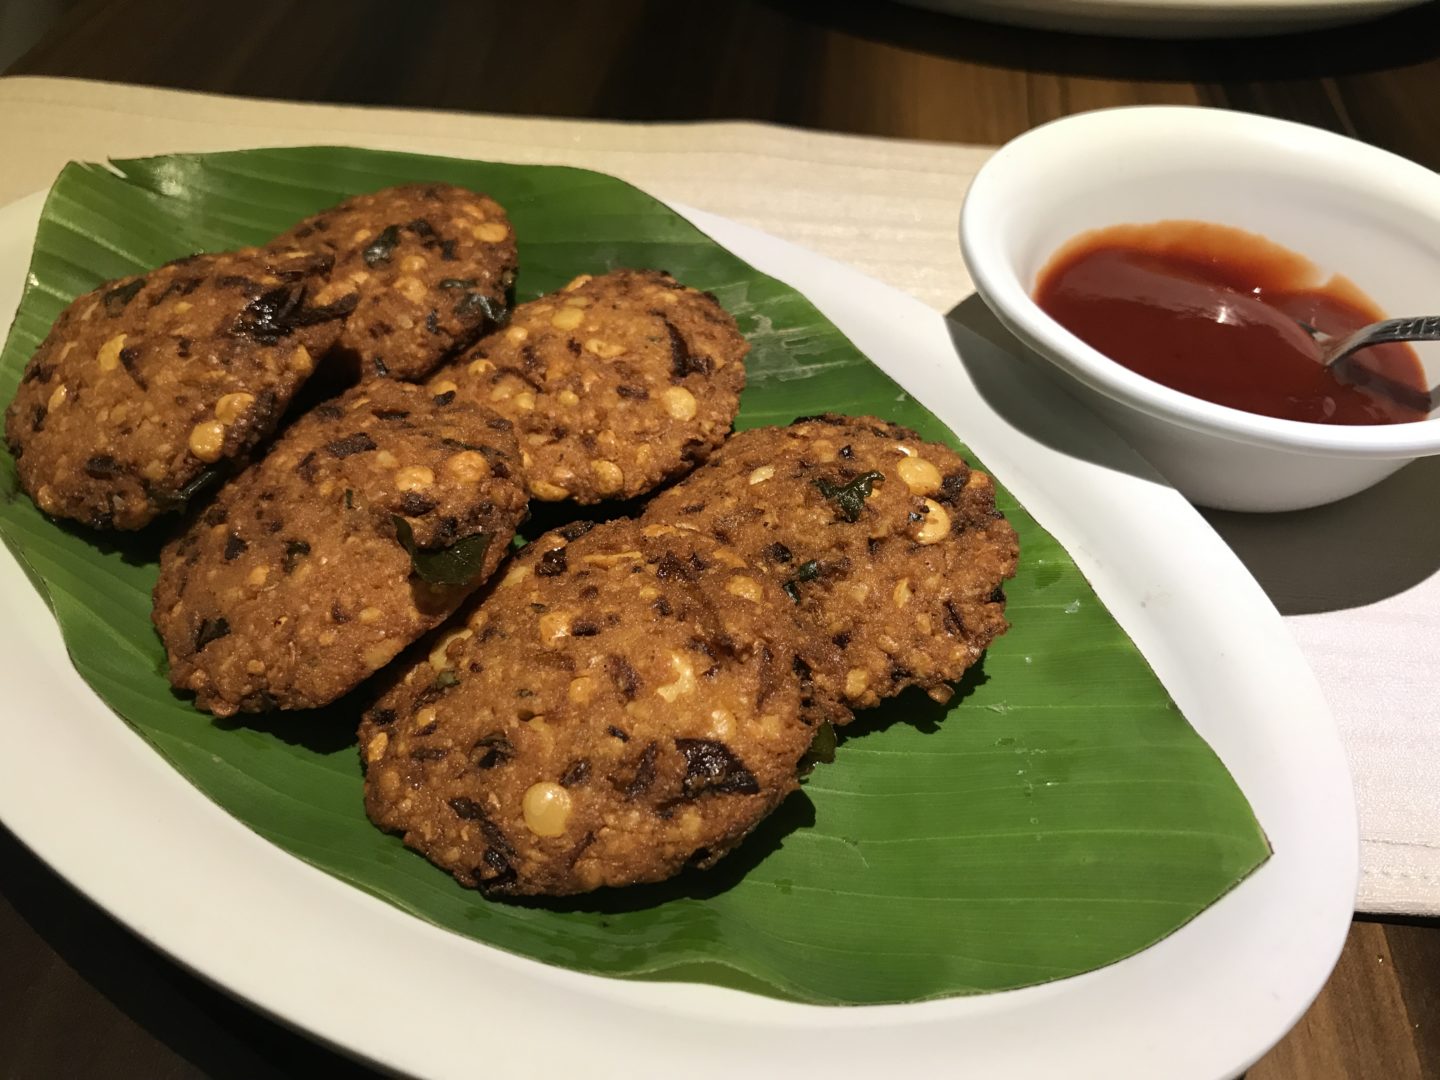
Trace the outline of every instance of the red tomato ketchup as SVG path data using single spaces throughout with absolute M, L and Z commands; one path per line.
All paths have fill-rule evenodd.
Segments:
M 1386 316 L 1350 282 L 1337 276 L 1319 285 L 1317 269 L 1304 258 L 1257 235 L 1220 225 L 1185 220 L 1115 226 L 1080 235 L 1060 249 L 1041 271 L 1034 296 L 1040 307 L 1079 338 L 1129 369 L 1162 384 L 1207 401 L 1270 417 L 1333 424 L 1378 424 L 1426 420 L 1429 389 L 1418 357 L 1409 345 L 1391 344 L 1363 349 L 1337 371 L 1320 366 L 1320 348 L 1301 322 L 1329 335 L 1343 335 Z

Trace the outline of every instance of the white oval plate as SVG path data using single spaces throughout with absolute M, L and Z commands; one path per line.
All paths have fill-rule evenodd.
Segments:
M 1416 6 L 1424 0 L 901 0 L 913 5 L 949 14 L 1038 28 L 1084 33 L 1163 38 L 1198 38 L 1265 35 L 1344 25 L 1371 19 L 1408 7 Z
M 0 819 L 62 876 L 159 949 L 267 1013 L 373 1062 L 423 1076 L 574 1074 L 625 1078 L 679 1069 L 696 1080 L 801 1070 L 839 1080 L 892 1073 L 951 1075 L 1215 1080 L 1241 1072 L 1289 1029 L 1324 983 L 1348 931 L 1358 870 L 1356 817 L 1347 769 L 1332 719 L 1297 647 L 1260 588 L 1197 513 L 1091 415 L 1012 354 L 963 328 L 953 330 L 935 311 L 857 272 L 720 217 L 682 210 L 722 245 L 806 294 L 879 364 L 964 438 L 1041 522 L 1063 541 L 1194 724 L 1230 768 L 1275 847 L 1271 861 L 1176 934 L 1133 958 L 1079 977 L 1016 991 L 908 1005 L 840 1009 L 792 1004 L 711 986 L 617 981 L 549 967 L 447 933 L 329 877 L 261 840 L 194 790 L 94 695 L 70 666 L 54 619 L 9 552 L 0 553 L 0 679 L 6 698 L 0 766 Z M 8 321 L 18 299 L 43 198 L 37 194 L 0 210 L 0 315 Z

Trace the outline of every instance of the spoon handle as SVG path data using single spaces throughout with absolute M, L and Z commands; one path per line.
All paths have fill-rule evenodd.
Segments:
M 1328 346 L 1322 360 L 1323 366 L 1330 367 L 1357 350 L 1368 346 L 1393 342 L 1440 340 L 1440 316 L 1418 316 L 1413 317 L 1389 319 L 1369 325 Z

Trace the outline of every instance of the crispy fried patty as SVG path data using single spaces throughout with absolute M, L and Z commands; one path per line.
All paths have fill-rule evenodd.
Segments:
M 569 893 L 668 878 L 687 865 L 708 865 L 730 850 L 797 785 L 796 772 L 815 731 L 799 718 L 799 687 L 786 620 L 770 617 L 789 603 L 777 584 L 735 550 L 686 530 L 621 521 L 588 529 L 582 524 L 547 534 L 523 550 L 467 620 L 434 640 L 365 716 L 360 733 L 369 817 L 466 884 L 494 893 Z
M 224 487 L 184 534 L 163 549 L 153 618 L 166 646 L 172 684 L 195 692 L 197 704 L 215 714 L 322 706 L 347 692 L 395 657 L 403 647 L 447 617 L 497 566 L 526 508 L 514 439 L 508 421 L 447 396 L 434 398 L 417 386 L 384 380 L 354 388 L 297 420 L 264 458 Z M 464 557 L 459 571 L 444 575 L 453 584 L 429 583 L 417 576 L 400 533 L 407 529 L 417 550 Z
M 694 528 L 740 552 L 782 588 L 808 630 L 799 652 L 810 673 L 809 697 L 823 715 L 827 701 L 851 709 L 869 707 L 913 684 L 946 701 L 950 687 L 1006 627 L 1003 582 L 1014 574 L 1018 555 L 1016 534 L 995 507 L 993 481 L 946 447 L 922 441 L 914 432 L 883 420 L 826 415 L 779 427 L 753 429 L 732 437 L 705 466 L 649 503 L 643 520 Z
M 21 484 L 44 512 L 99 528 L 138 529 L 162 513 L 181 507 L 214 467 L 243 456 L 272 432 L 287 405 L 339 334 L 342 320 L 356 304 L 353 291 L 325 282 L 332 256 L 309 247 L 275 247 L 189 257 L 144 274 L 112 281 L 77 299 L 63 311 L 29 363 L 6 415 L 6 439 L 17 462 Z
M 502 207 L 490 197 L 447 184 L 411 184 L 360 195 L 302 221 L 276 241 L 319 246 L 335 256 L 331 288 L 336 294 L 358 289 L 360 303 L 345 327 L 338 344 L 359 366 L 362 375 L 421 379 L 445 358 L 504 321 L 517 266 L 515 234 Z
M 482 340 L 459 361 L 438 373 L 431 384 L 435 389 L 451 388 L 515 421 L 531 495 L 545 501 L 572 500 L 582 504 L 635 497 L 681 475 L 706 458 L 728 435 L 745 381 L 744 358 L 749 348 L 730 315 L 710 296 L 685 287 L 665 273 L 640 270 L 618 270 L 598 277 L 579 276 L 562 291 L 516 307 L 509 327 Z

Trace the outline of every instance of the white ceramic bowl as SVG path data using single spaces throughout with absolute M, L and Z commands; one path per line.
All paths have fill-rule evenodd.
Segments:
M 1066 385 L 1098 411 L 1192 501 L 1211 507 L 1255 511 L 1298 509 L 1330 502 L 1367 488 L 1417 457 L 1440 453 L 1440 419 L 1405 424 L 1350 426 L 1305 423 L 1255 415 L 1195 398 L 1130 371 L 1081 341 L 1042 311 L 1030 297 L 1038 273 L 1060 245 L 1085 230 L 1115 224 L 1180 219 L 1209 221 L 1258 233 L 1313 260 L 1325 277 L 1335 272 L 1348 277 L 1392 316 L 1440 312 L 1440 176 L 1400 157 L 1319 129 L 1247 114 L 1203 108 L 1138 107 L 1079 114 L 1038 128 L 1003 146 L 978 173 L 961 210 L 961 239 L 965 260 L 982 298 L 1012 333 L 1066 376 Z M 1440 384 L 1440 351 L 1419 347 L 1430 385 Z

